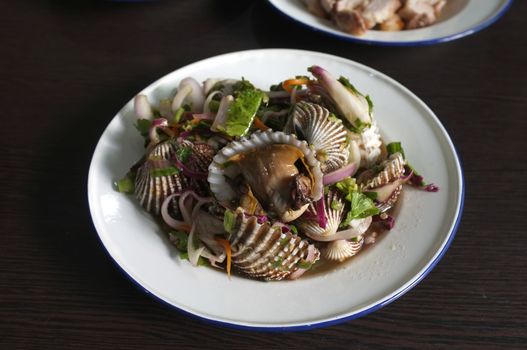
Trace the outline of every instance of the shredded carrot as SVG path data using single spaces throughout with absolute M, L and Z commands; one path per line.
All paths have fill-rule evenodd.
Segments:
M 309 79 L 305 78 L 296 78 L 292 79 L 289 79 L 282 82 L 282 86 L 286 91 L 291 92 L 294 86 L 303 85 L 309 85 L 310 81 Z
M 258 117 L 255 117 L 253 121 L 253 125 L 257 128 L 263 131 L 265 131 L 269 129 Z
M 226 267 L 228 276 L 230 277 L 231 275 L 231 261 L 232 253 L 231 246 L 228 240 L 220 238 L 215 238 L 218 243 L 222 245 L 225 250 L 226 255 L 227 259 Z

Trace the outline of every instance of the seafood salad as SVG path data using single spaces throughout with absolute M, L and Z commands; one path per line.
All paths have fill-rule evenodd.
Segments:
M 291 77 L 263 91 L 245 79 L 207 79 L 202 84 L 190 77 L 181 80 L 174 95 L 151 104 L 146 95 L 137 95 L 134 100 L 136 127 L 144 138 L 145 153 L 116 184 L 118 191 L 132 194 L 142 207 L 158 219 L 169 239 L 179 251 L 179 256 L 195 266 L 207 265 L 246 277 L 266 281 L 298 278 L 312 268 L 328 262 L 340 263 L 353 257 L 366 246 L 374 243 L 378 233 L 392 228 L 394 224 L 393 210 L 406 184 L 431 192 L 439 190 L 436 186 L 426 183 L 407 161 L 400 142 L 384 143 L 373 113 L 374 105 L 369 96 L 362 93 L 345 77 L 336 78 L 319 66 L 312 66 L 307 69 L 310 75 Z
M 434 24 L 441 14 L 442 10 L 446 3 L 446 0 L 303 0 L 309 12 L 318 17 L 330 19 L 338 28 L 353 35 L 360 36 L 365 34 L 368 29 L 386 31 L 397 31 L 425 27 Z

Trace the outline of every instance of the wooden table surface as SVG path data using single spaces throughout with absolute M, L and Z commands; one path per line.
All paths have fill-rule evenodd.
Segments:
M 264 1 L 161 1 L 137 4 L 90 1 L 29 0 L 0 2 L 0 99 L 2 108 L 0 130 L 0 349 L 195 349 L 320 348 L 336 349 L 389 347 L 411 349 L 438 348 L 527 348 L 527 90 L 526 1 L 517 1 L 497 23 L 479 33 L 453 42 L 424 47 L 376 47 L 348 43 L 310 30 L 283 17 Z M 119 271 L 100 244 L 89 214 L 86 186 L 89 163 L 98 138 L 113 116 L 136 92 L 167 73 L 192 62 L 218 54 L 256 48 L 295 48 L 326 52 L 358 61 L 389 75 L 413 91 L 435 111 L 450 134 L 462 158 L 466 183 L 465 209 L 456 238 L 440 263 L 421 283 L 395 302 L 362 318 L 326 328 L 297 333 L 262 333 L 224 328 L 208 324 L 170 309 L 143 293 Z

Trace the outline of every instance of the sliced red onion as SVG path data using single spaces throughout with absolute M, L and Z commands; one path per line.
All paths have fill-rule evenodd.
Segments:
M 179 89 L 187 88 L 187 86 L 191 88 L 191 92 L 187 95 L 190 101 L 192 111 L 200 113 L 203 111 L 203 105 L 205 100 L 205 96 L 202 87 L 194 78 L 188 77 L 181 81 L 179 85 Z M 172 108 L 174 112 L 174 104 Z
M 204 247 L 201 243 L 197 249 L 194 245 L 194 238 L 196 227 L 195 223 L 193 223 L 188 237 L 187 250 L 190 263 L 194 266 L 198 265 L 199 258 L 204 250 L 205 250 L 205 245 Z
M 221 97 L 222 93 L 222 92 L 218 90 L 209 94 L 205 100 L 203 107 L 203 112 L 205 113 L 209 113 L 210 111 L 210 103 L 215 96 L 220 95 Z
M 185 139 L 189 137 L 190 135 L 191 137 L 192 132 L 190 131 L 184 131 L 180 133 L 179 136 L 180 137 L 183 139 Z
M 192 178 L 201 179 L 207 179 L 208 177 L 208 173 L 206 172 L 198 172 L 193 170 L 188 167 L 178 159 L 176 158 L 175 160 L 177 167 L 181 169 L 183 173 L 184 174 Z
M 166 224 L 172 228 L 179 230 L 181 230 L 188 227 L 189 224 L 179 220 L 174 219 L 169 213 L 168 211 L 168 207 L 173 198 L 181 195 L 181 193 L 174 193 L 166 198 L 163 202 L 161 208 L 161 214 L 163 219 Z
M 192 88 L 190 85 L 182 86 L 180 85 L 172 102 L 172 107 L 171 105 L 172 112 L 176 112 L 177 110 L 183 106 L 185 100 L 192 92 Z
M 160 128 L 167 127 L 168 125 L 168 121 L 164 118 L 156 118 L 158 119 L 154 119 L 149 130 L 149 137 L 150 141 L 154 143 L 158 143 L 160 140 L 157 131 Z
M 354 175 L 357 170 L 357 164 L 355 163 L 351 163 L 339 169 L 324 175 L 323 180 L 323 184 L 324 186 L 333 184 L 351 176 Z
M 326 90 L 340 112 L 353 126 L 358 118 L 364 123 L 370 123 L 369 108 L 367 101 L 363 96 L 351 92 L 328 72 L 324 69 L 315 65 L 307 69 L 315 76 L 322 87 Z
M 316 204 L 316 208 L 317 220 L 319 226 L 324 230 L 327 226 L 327 219 L 325 211 L 324 195 L 323 197 L 319 199 Z
M 316 255 L 317 257 L 316 251 L 317 251 L 314 245 L 309 245 L 308 248 L 308 254 L 305 260 L 308 264 L 309 263 L 313 264 L 316 260 Z M 307 269 L 303 268 L 299 268 L 291 274 L 289 275 L 288 279 L 289 279 L 293 280 L 298 278 L 304 274 L 305 272 L 309 270 L 309 268 Z
M 168 120 L 173 118 L 172 113 L 171 107 L 172 101 L 169 99 L 161 99 L 159 103 L 159 114 L 164 118 Z
M 143 94 L 140 94 L 134 97 L 134 108 L 136 115 L 138 119 L 144 119 L 151 120 L 153 117 L 153 110 L 148 100 L 147 96 Z
M 228 109 L 230 105 L 234 100 L 234 97 L 231 95 L 227 95 L 222 98 L 220 102 L 219 108 L 213 123 L 210 129 L 216 132 L 221 130 L 217 128 L 221 128 L 225 127 L 225 126 L 227 119 L 228 113 Z

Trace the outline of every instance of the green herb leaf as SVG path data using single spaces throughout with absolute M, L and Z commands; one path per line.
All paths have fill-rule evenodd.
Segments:
M 370 118 L 372 117 L 373 109 L 374 105 L 369 95 L 366 95 L 365 98 L 368 104 L 368 111 Z
M 176 156 L 182 163 L 186 163 L 188 159 L 192 153 L 192 148 L 190 147 L 179 147 L 176 152 Z
M 255 86 L 250 82 L 251 81 L 245 80 L 242 76 L 242 79 L 233 84 L 233 94 L 236 98 L 239 94 L 245 91 L 256 90 Z
M 405 158 L 405 156 L 404 151 L 402 147 L 401 142 L 391 142 L 386 146 L 387 150 L 387 151 L 390 155 L 399 152 L 402 156 L 404 160 Z
M 219 108 L 220 102 L 215 100 L 211 100 L 209 104 L 209 108 L 211 112 L 217 112 Z
M 372 125 L 369 123 L 365 123 L 360 120 L 361 119 L 356 119 L 354 122 L 354 124 L 351 129 L 352 129 L 352 131 L 358 134 L 360 134 L 366 129 L 370 127 Z
M 275 258 L 275 260 L 272 265 L 275 268 L 279 268 L 281 265 L 283 261 L 284 260 L 280 257 L 276 257 L 278 258 Z
M 351 212 L 354 219 L 359 219 L 368 217 L 374 215 L 381 213 L 373 201 L 373 200 L 364 194 L 359 192 L 353 192 L 351 195 Z
M 173 117 L 172 124 L 178 124 L 182 116 L 185 111 L 186 110 L 182 107 L 179 107 L 174 113 Z
M 186 252 L 187 251 L 188 239 L 188 234 L 185 233 L 181 231 L 172 231 L 170 232 L 169 233 L 169 238 L 171 242 L 175 245 L 178 250 L 182 252 Z
M 224 132 L 231 136 L 243 136 L 249 129 L 253 121 L 255 115 L 262 101 L 263 93 L 257 90 L 246 90 L 240 92 L 233 102 L 230 105 L 227 112 L 227 119 Z
M 347 88 L 353 93 L 357 95 L 363 95 L 353 86 L 355 85 L 351 84 L 348 78 L 341 76 L 338 80 L 341 84 Z
M 229 233 L 230 234 L 234 231 L 235 223 L 236 225 L 236 220 L 235 213 L 231 210 L 227 209 L 224 214 L 224 219 L 223 224 L 225 231 Z
M 335 200 L 333 200 L 330 205 L 331 209 L 336 210 L 337 210 L 337 211 L 342 209 L 343 207 L 343 206 L 342 202 Z
M 121 179 L 117 181 L 117 187 L 119 192 L 124 193 L 133 193 L 135 189 L 135 185 L 134 182 L 131 177 L 127 174 L 126 176 Z
M 149 130 L 153 121 L 146 119 L 137 119 L 136 124 L 134 125 L 141 135 L 144 137 L 148 136 Z
M 309 262 L 305 260 L 301 259 L 302 260 L 299 260 L 297 264 L 298 268 L 302 269 L 306 269 L 306 270 L 311 268 L 313 264 L 314 263 Z
M 189 260 L 189 257 L 188 252 L 184 251 L 186 252 L 180 252 L 179 256 L 181 260 Z
M 335 182 L 335 187 L 341 192 L 346 195 L 347 195 L 352 192 L 357 191 L 358 191 L 358 186 L 355 179 L 351 177 L 348 177 L 343 180 L 336 183 Z
M 373 200 L 377 199 L 378 195 L 378 193 L 373 191 L 367 191 L 362 193 L 365 195 L 369 198 Z
M 292 232 L 297 235 L 298 235 L 298 230 L 296 226 L 291 224 L 290 226 L 289 224 L 289 227 L 291 231 Z
M 177 168 L 172 166 L 167 166 L 169 167 L 160 168 L 156 168 L 150 169 L 150 175 L 153 177 L 161 177 L 174 175 L 179 173 L 181 171 Z

